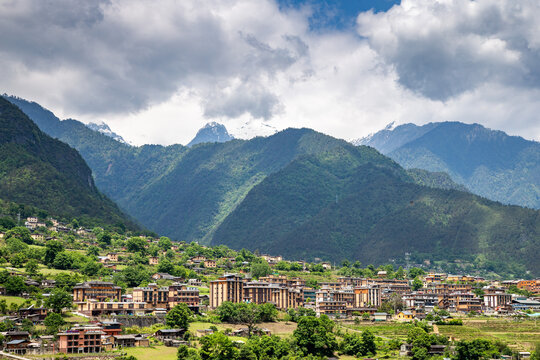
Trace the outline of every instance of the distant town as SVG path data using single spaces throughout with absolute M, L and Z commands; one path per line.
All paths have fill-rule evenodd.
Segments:
M 513 324 L 517 321 L 534 325 L 533 332 L 539 334 L 535 319 L 540 315 L 540 279 L 524 280 L 492 280 L 474 276 L 433 272 L 417 267 L 395 269 L 392 265 L 363 267 L 359 262 L 345 261 L 338 266 L 322 261 L 314 263 L 286 260 L 280 255 L 257 254 L 245 250 L 235 251 L 222 246 L 212 248 L 193 243 L 174 242 L 165 237 L 158 238 L 122 234 L 100 228 L 84 229 L 75 221 L 66 224 L 51 218 L 27 217 L 23 226 L 14 226 L 1 232 L 4 264 L 0 273 L 3 352 L 25 356 L 37 356 L 63 354 L 110 354 L 126 357 L 132 347 L 150 350 L 155 348 L 198 349 L 201 339 L 221 332 L 241 343 L 254 335 L 294 335 L 300 316 L 332 320 L 341 330 L 336 335 L 368 329 L 375 332 L 382 326 L 417 327 L 421 324 L 432 329 L 455 328 L 479 319 Z M 398 341 L 393 353 L 386 344 L 385 351 L 396 356 L 414 356 L 413 346 L 405 337 L 380 337 L 377 347 L 389 340 Z M 450 335 L 440 344 L 430 344 L 427 350 L 429 357 L 455 353 L 457 337 Z M 257 306 L 271 306 L 270 315 L 248 319 L 239 315 L 227 317 L 225 309 L 241 312 L 244 307 L 263 312 Z M 511 349 L 522 358 L 529 356 L 533 343 L 517 341 Z M 188 320 L 174 323 L 173 315 L 183 309 Z

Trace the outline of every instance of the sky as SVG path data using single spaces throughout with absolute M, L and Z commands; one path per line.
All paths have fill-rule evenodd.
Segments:
M 187 143 L 204 124 L 214 121 L 224 124 L 234 136 L 244 138 L 267 134 L 289 127 L 307 127 L 347 140 L 359 138 L 382 129 L 390 122 L 422 124 L 435 121 L 459 121 L 478 124 L 540 141 L 540 21 L 540 3 L 536 0 L 354 0 L 326 1 L 304 0 L 94 0 L 0 0 L 0 92 L 36 101 L 62 118 L 72 118 L 87 122 L 104 122 L 132 144 L 156 143 L 160 144 Z

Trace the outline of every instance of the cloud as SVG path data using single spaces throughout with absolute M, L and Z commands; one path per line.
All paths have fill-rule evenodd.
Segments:
M 255 3 L 247 1 L 164 1 L 151 5 L 145 1 L 120 0 L 116 1 L 58 1 L 24 0 L 15 2 L 1 2 L 0 7 L 0 58 L 5 67 L 17 67 L 18 71 L 4 75 L 13 86 L 24 76 L 38 77 L 57 72 L 73 74 L 72 81 L 48 84 L 61 100 L 67 111 L 90 114 L 108 114 L 136 112 L 166 101 L 178 91 L 187 87 L 214 98 L 219 97 L 216 91 L 227 91 L 240 79 L 244 89 L 257 89 L 241 99 L 243 93 L 237 93 L 227 102 L 240 105 L 240 109 L 227 109 L 213 105 L 206 112 L 215 115 L 230 115 L 246 111 L 255 117 L 270 117 L 278 98 L 262 88 L 262 81 L 288 68 L 308 51 L 302 41 L 290 34 L 298 25 L 289 18 L 282 16 L 276 5 L 268 1 Z M 255 13 L 273 20 L 258 24 L 251 14 Z
M 357 19 L 359 34 L 367 39 L 370 45 L 384 60 L 388 65 L 393 66 L 399 77 L 399 81 L 403 86 L 431 99 L 446 100 L 482 86 L 487 83 L 493 83 L 522 88 L 540 88 L 540 25 L 537 20 L 540 13 L 540 5 L 537 1 L 493 0 L 403 0 L 400 6 L 395 6 L 386 13 L 378 13 L 368 12 L 360 14 Z
M 223 122 L 235 136 L 246 137 L 291 127 L 309 127 L 337 137 L 352 139 L 379 130 L 389 123 L 444 121 L 476 122 L 514 134 L 540 139 L 540 124 L 535 117 L 539 112 L 540 40 L 539 5 L 529 0 L 470 1 L 466 0 L 404 0 L 386 12 L 358 14 L 356 29 L 333 27 L 312 29 L 310 18 L 315 11 L 308 6 L 282 7 L 272 0 L 162 0 L 150 3 L 144 0 L 70 1 L 21 0 L 0 2 L 0 74 L 4 92 L 37 101 L 62 117 L 72 117 L 87 122 L 105 122 L 116 132 L 134 143 L 187 143 L 207 121 Z

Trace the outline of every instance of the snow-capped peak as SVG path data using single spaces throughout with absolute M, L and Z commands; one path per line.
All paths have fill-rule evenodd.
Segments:
M 123 143 L 128 144 L 122 137 L 111 130 L 109 126 L 106 123 L 102 122 L 98 124 L 96 123 L 88 123 L 86 126 L 92 130 L 99 132 L 118 141 Z

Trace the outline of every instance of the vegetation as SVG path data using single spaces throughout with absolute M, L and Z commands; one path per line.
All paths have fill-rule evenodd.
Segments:
M 540 190 L 537 177 L 540 161 L 540 143 L 514 136 L 510 136 L 501 131 L 490 130 L 478 124 L 465 124 L 457 122 L 442 122 L 418 126 L 411 124 L 401 125 L 392 130 L 384 130 L 359 143 L 374 147 L 395 160 L 405 168 L 418 168 L 438 172 L 446 172 L 456 182 L 464 185 L 474 193 L 497 201 L 540 209 Z
M 4 206 L 12 207 L 29 206 L 60 217 L 79 218 L 86 224 L 103 223 L 113 224 L 121 221 L 133 227 L 136 226 L 122 214 L 115 204 L 100 193 L 94 184 L 91 171 L 78 153 L 67 145 L 45 134 L 20 110 L 14 105 L 0 97 L 0 165 L 0 188 L 1 200 L 10 202 Z

